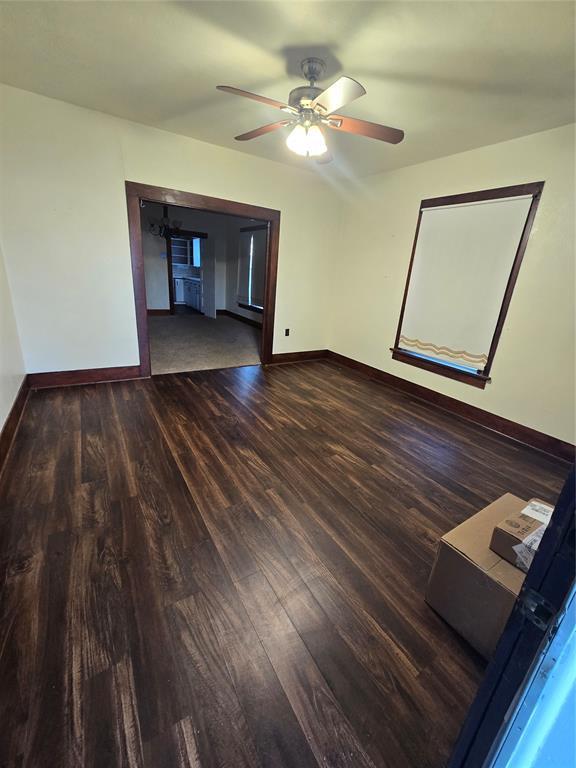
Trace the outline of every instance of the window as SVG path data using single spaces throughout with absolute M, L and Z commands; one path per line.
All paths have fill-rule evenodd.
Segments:
M 172 253 L 172 264 L 194 267 L 201 267 L 201 253 L 200 238 L 181 238 L 171 237 Z
M 191 266 L 198 268 L 201 266 L 201 259 L 200 252 L 201 254 L 200 243 L 200 239 L 196 238 L 189 242 L 191 250 L 191 254 L 192 260 Z
M 421 204 L 395 344 L 391 351 L 394 359 L 483 388 L 490 379 L 491 367 L 544 183 L 536 183 L 426 200 Z
M 258 227 L 242 229 L 240 233 L 240 242 L 238 268 L 237 302 L 239 306 L 259 313 L 263 313 L 267 241 L 267 224 Z

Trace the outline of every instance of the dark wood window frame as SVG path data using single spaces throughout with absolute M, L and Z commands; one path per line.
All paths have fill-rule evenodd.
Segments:
M 527 244 L 544 185 L 544 181 L 427 199 L 421 201 L 397 330 L 394 346 L 391 349 L 393 359 L 483 389 L 490 380 L 490 372 Z M 400 337 L 422 216 L 424 210 L 437 207 L 529 195 L 533 197 L 523 230 L 510 272 L 484 369 L 475 373 L 462 370 L 448 364 L 424 359 L 400 347 Z
M 129 233 L 136 317 L 140 362 L 140 376 L 148 378 L 151 374 L 150 355 L 141 226 L 140 201 L 159 203 L 189 208 L 262 221 L 268 230 L 265 281 L 264 304 L 260 354 L 262 364 L 270 364 L 273 359 L 272 355 L 279 243 L 280 211 L 263 207 L 166 188 L 126 181 L 125 185 L 127 201 Z

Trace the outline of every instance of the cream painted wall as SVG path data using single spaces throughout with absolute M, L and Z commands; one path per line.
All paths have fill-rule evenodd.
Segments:
M 1 430 L 11 409 L 25 375 L 17 327 L 14 315 L 11 296 L 4 264 L 3 252 L 0 248 L 0 430 Z
M 138 364 L 138 357 L 124 187 L 125 179 L 280 209 L 282 213 L 274 352 L 328 348 L 552 435 L 574 442 L 574 128 L 565 127 L 348 183 L 343 187 L 329 186 L 316 175 L 4 86 L 0 88 L 1 137 L 0 232 L 26 370 L 32 372 Z M 419 203 L 422 198 L 543 179 L 547 183 L 492 371 L 493 381 L 483 392 L 392 360 L 388 350 L 394 339 Z
M 124 186 L 125 179 L 280 209 L 281 216 L 274 352 L 325 348 L 328 332 L 324 277 L 337 243 L 333 225 L 338 207 L 336 196 L 318 175 L 130 122 L 2 85 L 0 90 L 1 142 L 0 227 L 27 372 L 133 365 L 138 363 L 138 354 Z M 283 336 L 284 326 L 292 329 L 289 338 Z
M 568 126 L 368 178 L 353 187 L 353 194 L 342 198 L 340 215 L 342 246 L 337 252 L 338 268 L 331 270 L 335 280 L 329 349 L 499 415 L 570 442 L 575 442 L 575 377 L 574 212 L 574 126 Z M 419 207 L 420 199 L 541 180 L 546 184 L 492 369 L 492 382 L 483 391 L 392 360 L 389 349 L 394 342 Z

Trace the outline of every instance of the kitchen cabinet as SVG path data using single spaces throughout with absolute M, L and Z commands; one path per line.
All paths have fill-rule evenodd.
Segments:
M 174 278 L 174 303 L 179 304 L 185 304 L 185 280 L 182 278 Z
M 202 311 L 202 284 L 200 280 L 184 279 L 184 300 L 186 305 L 200 312 Z

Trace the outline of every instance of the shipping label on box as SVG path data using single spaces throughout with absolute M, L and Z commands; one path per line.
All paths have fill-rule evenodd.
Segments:
M 524 572 L 528 571 L 553 512 L 553 507 L 534 498 L 519 513 L 509 516 L 495 526 L 490 545 L 492 550 Z

